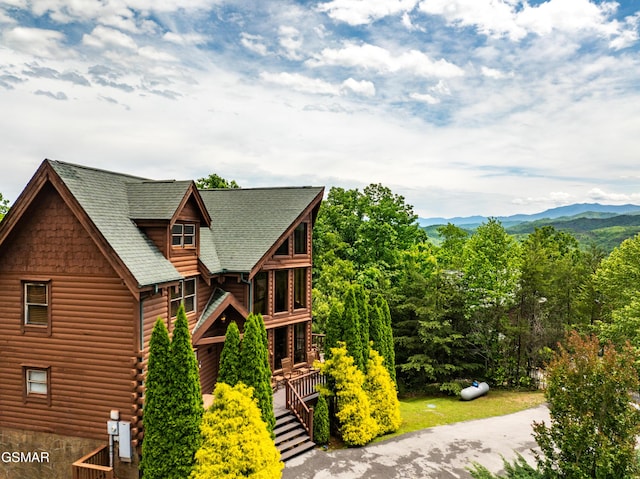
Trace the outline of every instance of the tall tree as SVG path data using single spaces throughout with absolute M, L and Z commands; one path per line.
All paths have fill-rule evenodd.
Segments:
M 264 342 L 264 323 L 255 314 L 251 313 L 246 320 L 244 327 L 244 335 L 241 348 L 239 381 L 253 388 L 255 397 L 262 414 L 262 418 L 267 425 L 270 434 L 272 434 L 275 426 L 275 417 L 273 407 L 273 393 L 271 387 L 271 371 L 269 366 L 268 351 Z
M 199 370 L 193 347 L 184 306 L 182 303 L 177 312 L 171 344 L 170 377 L 172 382 L 171 411 L 171 431 L 173 435 L 173 445 L 171 453 L 173 461 L 173 468 L 168 478 L 180 479 L 188 476 L 194 463 L 194 456 L 200 445 L 201 440 L 200 431 L 200 423 L 203 412 L 203 401 L 199 378 Z
M 227 328 L 225 340 L 220 359 L 220 364 L 218 378 L 218 382 L 223 382 L 231 386 L 235 386 L 239 380 L 240 366 L 240 353 L 241 349 L 240 342 L 240 335 L 238 327 L 235 321 L 231 321 Z
M 505 323 L 507 319 L 507 313 L 514 303 L 519 276 L 519 246 L 512 237 L 508 235 L 499 221 L 492 218 L 479 227 L 476 232 L 465 244 L 464 253 L 464 279 L 467 302 L 467 313 L 470 323 L 470 331 L 467 337 L 472 346 L 470 352 L 482 358 L 485 364 L 485 376 L 500 383 L 504 380 L 505 366 L 498 362 L 506 355 L 502 354 L 504 347 L 511 347 L 510 340 L 505 340 Z
M 348 353 L 353 359 L 356 366 L 361 371 L 365 371 L 365 350 L 369 349 L 363 344 L 368 341 L 368 328 L 366 335 L 363 330 L 363 321 L 364 313 L 361 308 L 359 288 L 355 285 L 351 285 L 345 294 L 344 305 L 344 310 L 342 319 L 343 329 L 343 335 L 339 340 L 345 342 Z
M 202 189 L 239 189 L 240 187 L 235 180 L 228 181 L 215 173 L 213 173 L 206 177 L 200 178 L 196 181 L 197 188 Z
M 280 455 L 261 417 L 261 413 L 252 394 L 252 389 L 240 383 L 233 387 L 219 382 L 214 389 L 214 400 L 210 409 L 204 414 L 201 429 L 203 444 L 196 454 L 196 463 L 190 476 L 183 476 L 193 479 L 207 479 L 211 478 L 228 479 L 248 478 L 253 479 L 270 479 L 281 478 L 284 465 L 280 460 Z
M 144 429 L 144 439 L 140 467 L 143 479 L 161 479 L 170 477 L 173 466 L 173 441 L 170 433 L 171 429 L 172 383 L 170 372 L 170 340 L 168 332 L 163 320 L 158 318 L 153 329 L 149 346 L 148 364 L 145 382 Z
M 610 345 L 602 346 L 596 337 L 582 338 L 575 332 L 569 336 L 566 348 L 561 348 L 547 368 L 548 384 L 545 394 L 549 403 L 551 422 L 548 428 L 545 423 L 534 423 L 534 436 L 541 450 L 537 457 L 538 464 L 545 478 L 581 478 L 630 479 L 638 477 L 638 463 L 636 453 L 636 439 L 640 431 L 640 415 L 630 401 L 629 392 L 638 390 L 639 383 L 635 364 L 639 358 L 631 347 L 626 347 L 621 351 Z

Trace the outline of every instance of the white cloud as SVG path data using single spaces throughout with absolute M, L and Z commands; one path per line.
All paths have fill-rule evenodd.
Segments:
M 23 27 L 16 27 L 2 32 L 0 37 L 3 44 L 19 52 L 33 55 L 37 57 L 54 58 L 67 56 L 71 53 L 65 53 L 62 43 L 65 39 L 64 33 L 57 31 L 44 29 Z
M 98 25 L 93 30 L 90 34 L 84 34 L 82 40 L 83 44 L 100 49 L 113 47 L 131 50 L 137 50 L 137 45 L 131 36 L 114 29 Z
M 384 17 L 407 12 L 413 10 L 418 0 L 333 0 L 331 1 L 319 4 L 318 10 L 327 13 L 332 19 L 344 22 L 353 25 L 360 25 L 367 24 Z
M 440 103 L 440 100 L 429 94 L 414 93 L 410 93 L 410 98 L 417 101 L 431 105 L 434 105 Z
M 512 204 L 521 206 L 526 205 L 539 205 L 541 209 L 546 207 L 567 205 L 575 201 L 575 196 L 566 192 L 551 192 L 548 196 L 532 197 L 521 198 L 519 197 L 512 200 Z
M 506 0 L 423 0 L 418 7 L 422 12 L 432 15 L 439 15 L 445 18 L 449 24 L 465 27 L 474 27 L 481 33 L 490 37 L 507 37 L 515 41 L 521 40 L 529 34 L 547 35 L 555 31 L 573 35 L 584 33 L 593 33 L 604 38 L 610 38 L 612 48 L 620 48 L 620 45 L 627 45 L 637 39 L 637 34 L 632 26 L 622 24 L 616 20 L 609 20 L 616 11 L 619 4 L 609 1 L 595 3 L 589 0 L 548 0 L 538 5 Z
M 291 26 L 280 26 L 278 31 L 279 37 L 279 43 L 283 50 L 285 57 L 294 60 L 299 60 L 303 57 L 300 52 L 303 43 L 302 36 L 299 30 Z
M 172 32 L 166 32 L 162 38 L 166 41 L 176 44 L 181 45 L 200 45 L 205 44 L 207 40 L 206 36 L 196 33 L 179 34 Z
M 255 35 L 243 32 L 241 34 L 241 43 L 244 47 L 253 52 L 261 56 L 266 56 L 268 52 L 267 46 L 264 43 L 264 38 L 259 35 Z
M 402 72 L 422 77 L 433 77 L 450 78 L 464 76 L 464 71 L 459 67 L 443 59 L 435 61 L 421 51 L 413 50 L 399 54 L 395 54 L 384 48 L 369 44 L 358 44 L 349 43 L 341 49 L 326 48 L 305 62 L 309 67 L 338 66 L 352 67 L 370 70 L 383 74 Z
M 588 197 L 596 201 L 605 201 L 617 203 L 623 202 L 630 203 L 636 203 L 640 202 L 640 193 L 633 193 L 629 194 L 621 193 L 606 192 L 600 188 L 592 188 L 587 194 Z
M 503 79 L 514 75 L 510 74 L 507 74 L 499 70 L 491 68 L 484 66 L 481 67 L 481 72 L 483 76 L 494 79 Z
M 163 62 L 177 62 L 180 60 L 173 55 L 166 52 L 164 52 L 152 46 L 145 46 L 138 49 L 138 53 L 140 56 L 151 60 Z
M 358 81 L 352 78 L 349 78 L 342 83 L 343 89 L 349 90 L 357 94 L 369 97 L 375 96 L 375 86 L 372 82 L 365 80 Z
M 300 92 L 324 95 L 330 95 L 337 96 L 346 94 L 350 92 L 364 96 L 375 96 L 375 87 L 373 83 L 365 80 L 359 81 L 349 78 L 340 84 L 331 83 L 320 79 L 313 78 L 300 74 L 283 72 L 275 74 L 264 72 L 259 75 L 261 79 L 268 82 L 288 87 Z

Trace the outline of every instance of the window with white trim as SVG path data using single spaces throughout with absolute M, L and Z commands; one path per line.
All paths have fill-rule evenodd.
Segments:
M 45 282 L 23 282 L 24 292 L 24 325 L 42 326 L 44 327 L 49 326 L 50 315 L 49 314 L 49 283 Z
M 25 402 L 37 402 L 51 404 L 51 397 L 50 390 L 51 386 L 50 367 L 44 366 L 22 365 L 23 375 L 23 397 Z

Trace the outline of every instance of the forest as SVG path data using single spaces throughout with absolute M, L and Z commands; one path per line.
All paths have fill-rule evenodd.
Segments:
M 594 244 L 582 245 L 572 234 L 549 226 L 542 226 L 525 235 L 511 236 L 497 219 L 490 219 L 471 233 L 451 224 L 439 227 L 440 244 L 434 245 L 417 223 L 417 217 L 405 199 L 381 184 L 372 184 L 361 190 L 332 187 L 320 210 L 314 230 L 313 310 L 315 332 L 324 332 L 331 308 L 344 302 L 344 293 L 354 283 L 361 285 L 371 297 L 382 295 L 391 309 L 397 379 L 400 392 L 411 392 L 436 387 L 445 392 L 457 393 L 465 380 L 480 379 L 497 386 L 536 387 L 541 371 L 570 331 L 595 334 L 602 340 L 621 345 L 628 339 L 635 347 L 640 346 L 640 301 L 637 294 L 640 283 L 640 236 L 626 239 L 609 253 Z

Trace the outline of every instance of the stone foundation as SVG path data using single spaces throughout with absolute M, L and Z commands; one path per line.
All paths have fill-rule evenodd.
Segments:
M 97 440 L 66 436 L 40 432 L 0 428 L 0 479 L 67 479 L 72 477 L 72 464 L 83 456 L 108 443 L 105 424 L 105 440 Z M 132 463 L 122 463 L 116 458 L 115 476 L 119 479 L 138 479 L 138 460 L 135 456 Z

